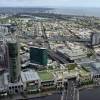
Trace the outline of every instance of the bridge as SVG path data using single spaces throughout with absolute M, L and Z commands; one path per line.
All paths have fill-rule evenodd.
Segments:
M 67 88 L 64 89 L 62 95 L 61 100 L 79 100 L 79 96 L 78 92 L 79 92 L 76 88 L 75 90 L 75 86 L 76 82 L 75 84 L 76 80 L 72 79 L 71 80 L 69 79 L 67 83 L 65 84 L 67 84 Z

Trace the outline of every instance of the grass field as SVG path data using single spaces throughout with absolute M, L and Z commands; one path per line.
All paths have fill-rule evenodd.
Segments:
M 38 72 L 39 75 L 42 80 L 52 80 L 53 79 L 53 75 L 47 72 Z

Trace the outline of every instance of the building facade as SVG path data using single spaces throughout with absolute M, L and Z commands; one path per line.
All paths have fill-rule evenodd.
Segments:
M 100 43 L 100 34 L 98 33 L 92 33 L 91 36 L 91 44 L 92 46 L 99 45 Z
M 48 61 L 48 57 L 47 50 L 45 48 L 31 47 L 30 48 L 30 63 L 38 64 L 41 65 L 46 66 Z
M 21 69 L 20 68 L 20 64 L 19 51 L 19 47 L 17 41 L 13 40 L 12 40 L 7 43 L 8 49 L 8 60 L 9 74 L 9 79 L 11 83 L 15 83 L 19 82 L 20 78 Z

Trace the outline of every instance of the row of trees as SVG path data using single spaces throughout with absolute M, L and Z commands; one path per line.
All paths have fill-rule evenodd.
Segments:
M 93 80 L 86 80 L 88 81 L 84 81 L 78 84 L 78 87 L 89 85 L 95 84 L 95 81 Z

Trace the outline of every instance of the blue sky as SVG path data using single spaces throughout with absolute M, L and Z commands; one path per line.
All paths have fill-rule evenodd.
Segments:
M 100 7 L 100 0 L 0 0 L 0 7 L 18 7 L 16 6 L 23 7 L 31 7 L 40 6 L 44 6 L 49 7 L 47 6 L 52 7 Z

